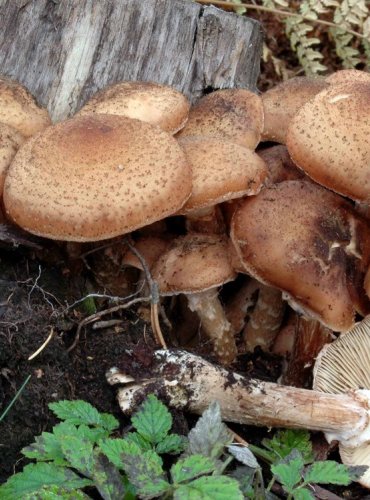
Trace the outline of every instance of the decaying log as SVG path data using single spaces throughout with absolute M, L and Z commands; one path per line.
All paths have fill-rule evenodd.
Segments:
M 211 6 L 205 7 L 188 0 L 28 0 L 13 1 L 0 0 L 0 12 L 2 27 L 0 34 L 0 63 L 1 73 L 24 84 L 43 106 L 47 106 L 54 121 L 61 120 L 72 114 L 94 93 L 108 84 L 124 80 L 136 80 L 153 81 L 171 85 L 182 91 L 193 101 L 212 89 L 238 87 L 244 87 L 255 91 L 262 48 L 262 32 L 258 22 L 232 13 L 227 13 Z

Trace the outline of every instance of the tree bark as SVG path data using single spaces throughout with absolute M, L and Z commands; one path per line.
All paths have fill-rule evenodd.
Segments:
M 182 91 L 193 101 L 212 89 L 239 87 L 255 90 L 262 47 L 262 33 L 259 23 L 253 20 L 222 11 L 211 6 L 205 7 L 187 0 L 0 0 L 0 12 L 2 27 L 0 34 L 0 66 L 2 74 L 18 81 L 26 86 L 42 105 L 47 106 L 54 122 L 63 119 L 73 114 L 93 93 L 109 84 L 124 80 L 136 80 L 153 81 L 173 86 Z

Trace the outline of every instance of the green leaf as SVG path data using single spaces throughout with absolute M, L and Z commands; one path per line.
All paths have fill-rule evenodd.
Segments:
M 0 488 L 0 498 L 3 500 L 22 500 L 28 494 L 36 493 L 40 490 L 48 486 L 59 486 L 69 491 L 94 484 L 90 480 L 81 478 L 71 470 L 67 468 L 57 466 L 53 464 L 41 462 L 42 463 L 30 464 L 25 466 L 22 472 L 14 475 L 3 485 Z
M 165 436 L 163 440 L 157 444 L 156 449 L 157 454 L 179 454 L 184 450 L 187 443 L 187 439 L 183 436 L 176 434 L 170 434 Z
M 312 449 L 312 445 L 309 432 L 305 430 L 298 430 L 288 429 L 278 431 L 275 433 L 272 439 L 263 439 L 262 444 L 275 455 L 274 461 L 284 458 L 288 455 L 295 449 L 301 453 L 305 464 L 312 463 L 314 459 Z
M 100 450 L 104 453 L 113 464 L 120 469 L 125 469 L 124 456 L 127 455 L 137 456 L 141 455 L 143 451 L 137 443 L 129 441 L 130 440 L 115 438 L 117 439 L 109 438 L 103 440 L 99 442 L 99 446 Z
M 35 442 L 21 450 L 22 454 L 31 459 L 35 459 L 39 461 L 53 461 L 57 465 L 68 465 L 64 457 L 58 438 L 54 434 L 46 432 L 43 432 L 42 435 L 35 438 Z
M 201 455 L 191 455 L 191 456 L 181 459 L 171 467 L 171 476 L 174 483 L 179 483 L 191 480 L 203 475 L 212 473 L 215 469 L 215 462 L 209 458 Z
M 93 465 L 92 476 L 94 483 L 100 494 L 104 500 L 110 500 L 123 499 L 125 495 L 125 489 L 123 479 L 118 470 L 108 459 L 108 458 L 96 450 L 93 457 L 94 461 Z
M 162 459 L 153 451 L 148 451 L 146 452 L 135 455 L 124 454 L 124 458 L 125 470 L 130 481 L 136 488 L 139 496 L 148 499 L 157 497 L 173 489 L 166 479 L 162 466 Z
M 347 466 L 337 463 L 338 462 L 327 460 L 329 461 L 320 461 L 316 462 L 309 467 L 306 471 L 304 475 L 304 481 L 307 483 L 330 484 L 345 485 L 351 484 L 352 480 L 350 472 Z
M 61 447 L 64 455 L 72 467 L 76 469 L 83 474 L 91 478 L 91 474 L 94 461 L 93 458 L 93 444 L 88 440 L 82 437 L 74 435 L 66 435 L 61 443 Z
M 22 500 L 87 500 L 91 498 L 83 492 L 79 490 L 68 491 L 61 487 L 55 486 L 51 486 L 49 487 L 43 488 L 36 493 L 27 494 Z
M 224 451 L 225 446 L 230 445 L 233 439 L 232 433 L 222 421 L 221 416 L 220 407 L 218 403 L 214 401 L 199 419 L 195 427 L 190 431 L 188 436 L 189 442 L 187 452 L 189 454 L 201 454 L 213 458 L 219 458 Z
M 147 440 L 154 445 L 163 440 L 168 433 L 172 426 L 172 417 L 169 411 L 164 404 L 157 399 L 152 393 L 143 404 L 138 412 L 131 419 L 132 424 L 139 434 L 140 434 Z
M 290 454 L 278 463 L 271 465 L 271 472 L 276 476 L 278 480 L 286 490 L 288 493 L 292 493 L 293 489 L 297 485 L 301 482 L 303 469 L 304 465 L 304 460 L 301 454 L 298 450 L 293 450 Z
M 138 445 L 142 451 L 147 451 L 152 449 L 152 446 L 150 442 L 146 440 L 143 436 L 136 432 L 132 432 L 125 434 L 124 439 L 127 441 L 134 443 Z
M 64 400 L 59 402 L 51 403 L 47 406 L 54 412 L 59 419 L 63 420 L 67 420 L 71 423 L 78 425 L 79 424 L 83 424 L 96 426 L 100 426 L 110 431 L 111 431 L 119 427 L 119 423 L 112 415 L 101 413 L 94 407 L 86 401 L 78 400 L 72 401 Z
M 293 496 L 294 500 L 314 500 L 316 497 L 306 488 L 298 488 L 293 491 Z
M 185 485 L 182 485 L 174 491 L 174 500 L 243 500 L 243 495 L 236 480 L 226 476 L 206 476 L 197 479 Z

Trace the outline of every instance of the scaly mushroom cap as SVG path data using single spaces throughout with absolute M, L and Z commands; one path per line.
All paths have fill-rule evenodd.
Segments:
M 170 240 L 154 236 L 144 236 L 137 239 L 133 244 L 138 253 L 142 256 L 149 270 L 165 252 L 171 244 Z M 125 245 L 126 250 L 123 254 L 120 264 L 122 265 L 131 266 L 144 271 L 142 264 L 137 256 Z
M 326 187 L 357 201 L 370 201 L 370 177 L 369 173 L 370 155 L 370 84 L 357 82 L 349 84 L 332 85 L 318 94 L 309 102 L 302 107 L 292 120 L 288 130 L 287 139 L 287 146 L 293 161 L 313 179 Z
M 260 141 L 261 134 L 263 127 L 263 109 L 261 97 L 245 89 L 227 89 L 216 91 L 202 98 L 191 108 L 187 124 L 179 133 L 177 137 L 194 136 L 207 136 L 230 141 L 254 150 Z
M 2 196 L 5 178 L 6 173 L 11 162 L 15 154 L 25 139 L 17 130 L 10 126 L 0 122 L 0 201 L 2 198 Z
M 233 216 L 231 227 L 232 240 L 247 272 L 261 281 L 281 289 L 287 293 L 295 305 L 330 328 L 340 331 L 348 330 L 353 324 L 355 312 L 348 286 L 347 268 L 359 266 L 361 270 L 368 264 L 362 261 L 364 255 L 368 260 L 368 251 L 363 249 L 364 243 L 359 237 L 362 233 L 364 222 L 355 218 L 351 205 L 340 197 L 310 182 L 302 180 L 284 182 L 263 190 L 258 196 L 244 200 Z
M 362 389 L 370 389 L 370 316 L 359 323 L 350 331 L 342 335 L 334 342 L 325 346 L 319 355 L 315 364 L 314 375 L 313 389 L 319 391 L 327 393 L 336 394 L 346 393 L 353 390 Z M 353 448 L 339 444 L 339 451 L 343 463 L 351 466 L 362 465 L 370 466 L 370 444 L 363 444 L 355 448 Z M 370 488 L 370 467 L 360 479 L 359 482 L 366 487 Z M 331 434 L 327 436 L 328 441 L 337 439 L 335 434 Z
M 352 69 L 344 69 L 346 70 L 341 70 L 334 73 L 325 78 L 325 81 L 331 84 L 351 83 L 356 82 L 364 82 L 370 83 L 370 73 L 363 71 Z
M 195 293 L 217 287 L 236 278 L 236 274 L 231 265 L 228 254 L 228 239 L 222 236 L 216 235 L 191 234 L 176 239 L 168 250 L 164 253 L 153 267 L 152 272 L 153 279 L 157 280 L 161 295 L 170 295 L 182 293 Z
M 95 241 L 109 238 L 126 233 L 177 212 L 191 193 L 191 172 L 184 154 L 174 138 L 162 130 L 147 123 L 125 117 L 109 115 L 90 115 L 75 118 L 53 126 L 28 141 L 18 153 L 10 167 L 5 181 L 4 200 L 7 212 L 14 221 L 29 232 L 54 239 L 76 241 Z
M 83 106 L 77 115 L 82 115 L 98 113 L 119 115 L 138 119 L 158 126 L 169 133 L 173 134 L 180 130 L 185 124 L 187 120 L 190 104 L 186 97 L 181 93 L 171 87 L 150 82 L 135 82 L 124 82 L 112 85 L 102 90 L 96 94 Z
M 0 122 L 10 125 L 24 136 L 29 137 L 44 129 L 52 123 L 46 109 L 38 106 L 35 100 L 25 87 L 16 82 L 3 77 L 0 80 Z
M 319 92 L 329 85 L 323 78 L 303 77 L 295 77 L 281 83 L 262 94 L 262 100 L 264 111 L 264 127 L 262 135 L 262 141 L 273 141 L 285 144 L 287 131 L 289 124 L 293 117 L 304 104 L 315 96 Z
M 265 163 L 268 171 L 267 177 L 265 181 L 265 186 L 269 187 L 274 184 L 289 180 L 299 179 L 304 177 L 304 173 L 299 169 L 296 166 L 290 158 L 287 148 L 283 145 L 277 145 L 258 151 L 258 154 Z
M 225 201 L 247 195 L 254 195 L 258 193 L 267 174 L 267 170 L 265 165 L 258 155 L 249 149 L 228 141 L 200 136 L 180 138 L 179 143 L 186 155 L 192 167 L 193 185 L 192 194 L 180 211 L 183 214 L 206 207 L 212 206 Z

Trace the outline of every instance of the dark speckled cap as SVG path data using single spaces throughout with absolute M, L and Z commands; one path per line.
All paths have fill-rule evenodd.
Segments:
M 5 181 L 4 200 L 7 213 L 14 222 L 30 232 L 53 239 L 75 241 L 96 241 L 127 233 L 173 214 L 180 209 L 191 193 L 191 172 L 187 159 L 175 140 L 167 133 L 147 123 L 125 117 L 102 114 L 78 117 L 53 126 L 28 141 L 18 153 L 10 167 Z

